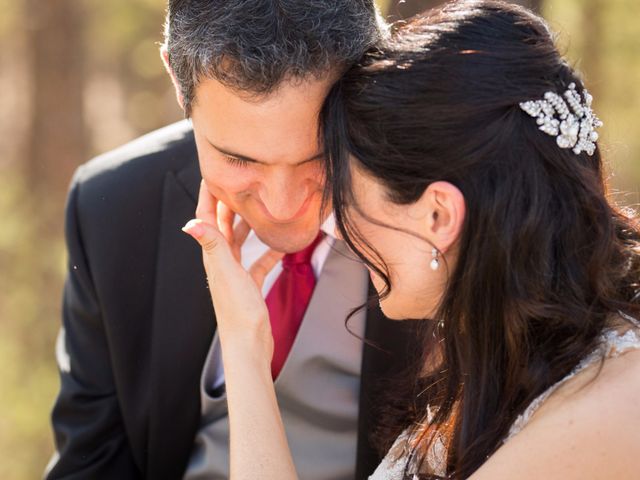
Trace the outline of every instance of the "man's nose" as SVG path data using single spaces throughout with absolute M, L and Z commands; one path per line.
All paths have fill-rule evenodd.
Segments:
M 273 172 L 264 184 L 261 193 L 261 199 L 267 210 L 276 221 L 284 222 L 294 219 L 303 206 L 309 195 L 309 189 L 306 185 L 303 178 L 295 175 L 295 172 L 283 170 L 277 172 Z

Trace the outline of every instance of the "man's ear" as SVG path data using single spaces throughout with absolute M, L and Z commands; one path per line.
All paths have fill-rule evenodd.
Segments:
M 456 243 L 462 231 L 466 215 L 466 206 L 464 197 L 461 191 L 451 183 L 443 181 L 438 181 L 429 185 L 418 202 L 422 203 L 428 213 L 426 217 L 426 226 L 428 238 L 432 239 L 437 249 L 444 253 Z
M 166 70 L 170 77 L 172 81 L 176 94 L 176 98 L 179 105 L 184 111 L 184 99 L 181 88 L 173 71 L 170 65 L 169 60 L 169 54 L 165 43 L 160 48 L 160 52 L 162 60 Z

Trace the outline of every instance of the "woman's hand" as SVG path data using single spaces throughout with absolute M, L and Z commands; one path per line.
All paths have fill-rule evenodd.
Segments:
M 273 341 L 267 308 L 260 291 L 265 277 L 283 255 L 270 249 L 247 271 L 240 264 L 241 247 L 250 232 L 249 226 L 243 219 L 233 228 L 235 213 L 211 195 L 203 182 L 200 188 L 196 219 L 189 221 L 183 230 L 193 236 L 202 247 L 204 264 L 216 315 L 223 360 L 230 429 L 230 478 L 236 479 L 293 480 L 297 477 L 278 406 L 270 369 L 273 352 Z
M 189 221 L 182 230 L 194 237 L 202 247 L 204 267 L 208 278 L 209 287 L 216 315 L 219 334 L 224 348 L 225 344 L 233 344 L 234 348 L 249 348 L 255 353 L 262 355 L 270 362 L 273 354 L 273 341 L 267 308 L 261 292 L 262 285 L 266 276 L 284 255 L 270 249 L 251 266 L 247 272 L 241 265 L 241 248 L 251 230 L 247 222 L 243 218 L 234 226 L 235 213 L 227 206 L 211 195 L 203 181 L 200 188 L 196 219 Z

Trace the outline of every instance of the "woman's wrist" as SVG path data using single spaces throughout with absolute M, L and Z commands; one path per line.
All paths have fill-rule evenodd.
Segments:
M 273 354 L 273 340 L 270 329 L 263 329 L 267 331 L 249 329 L 240 331 L 235 328 L 227 328 L 219 323 L 218 330 L 223 358 L 226 370 L 228 366 L 238 366 L 242 364 L 247 365 L 253 369 L 263 369 L 270 373 L 270 367 Z

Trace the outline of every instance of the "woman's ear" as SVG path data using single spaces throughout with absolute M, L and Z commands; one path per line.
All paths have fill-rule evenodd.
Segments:
M 461 233 L 466 213 L 465 199 L 461 191 L 451 183 L 443 181 L 438 181 L 429 185 L 419 200 L 425 213 L 426 227 L 426 236 L 432 241 L 439 251 L 445 253 L 458 239 Z
M 160 48 L 160 52 L 162 60 L 166 70 L 170 77 L 172 81 L 176 94 L 177 102 L 184 111 L 184 98 L 180 86 L 174 73 L 170 65 L 169 61 L 169 57 L 168 50 L 165 43 Z

